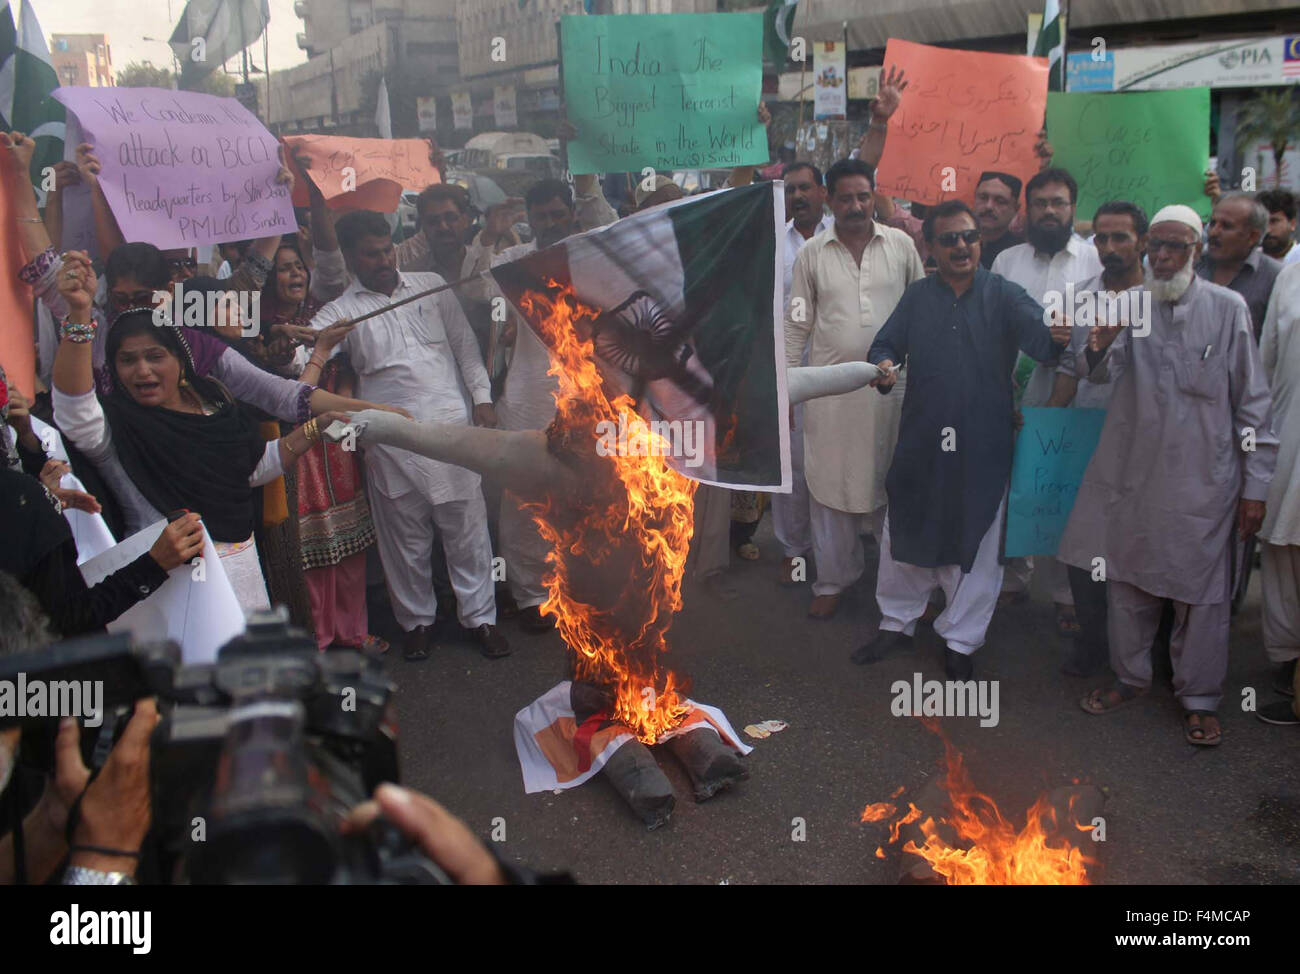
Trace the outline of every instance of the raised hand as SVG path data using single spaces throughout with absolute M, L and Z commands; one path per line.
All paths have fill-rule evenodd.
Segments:
M 94 152 L 94 146 L 89 143 L 80 143 L 76 149 L 76 166 L 81 179 L 94 186 L 101 171 L 101 164 Z
M 871 107 L 871 114 L 874 121 L 881 122 L 887 121 L 901 104 L 901 95 L 908 83 L 905 79 L 905 73 L 900 69 L 890 66 L 884 73 L 880 81 L 877 95 Z
M 35 148 L 35 141 L 18 131 L 7 133 L 0 132 L 0 144 L 10 150 L 5 155 L 11 171 L 26 175 L 29 171 Z
M 97 287 L 97 279 L 89 257 L 84 251 L 68 251 L 63 256 L 63 264 L 58 274 L 57 289 L 66 301 L 71 312 L 89 313 Z

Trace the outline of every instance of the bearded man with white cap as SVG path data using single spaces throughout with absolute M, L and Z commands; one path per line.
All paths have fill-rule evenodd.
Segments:
M 1117 322 L 1098 323 L 1090 333 L 1086 356 L 1079 357 L 1079 376 L 1115 385 L 1100 440 L 1082 481 L 1059 551 L 1060 560 L 1107 579 L 1111 663 L 1119 682 L 1090 694 L 1080 702 L 1087 712 L 1101 715 L 1144 695 L 1152 683 L 1151 647 L 1165 599 L 1172 600 L 1176 617 L 1171 640 L 1175 693 L 1184 710 L 1184 738 L 1191 744 L 1211 747 L 1222 740 L 1217 715 L 1227 664 L 1229 611 L 1229 567 L 1235 531 L 1246 537 L 1260 529 L 1277 455 L 1277 441 L 1272 429 L 1270 392 L 1245 301 L 1233 291 L 1194 276 L 1202 222 L 1190 206 L 1174 205 L 1161 209 L 1151 221 L 1147 249 L 1150 267 L 1143 287 L 1151 293 L 1152 307 L 1147 333 Z

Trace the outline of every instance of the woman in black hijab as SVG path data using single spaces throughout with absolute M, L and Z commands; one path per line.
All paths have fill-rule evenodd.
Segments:
M 253 488 L 276 478 L 320 437 L 319 431 L 343 414 L 327 413 L 269 444 L 262 440 L 255 422 L 216 380 L 198 375 L 185 347 L 163 312 L 149 308 L 127 310 L 114 320 L 106 346 L 106 365 L 113 371 L 113 391 L 101 399 L 95 397 L 90 350 L 96 328 L 89 309 L 97 281 L 85 255 L 70 253 L 60 271 L 59 288 L 71 311 L 63 324 L 53 372 L 55 417 L 64 434 L 97 464 L 121 501 L 134 531 L 180 508 L 198 513 L 216 547 L 224 569 L 245 612 L 269 605 L 253 539 L 254 515 Z

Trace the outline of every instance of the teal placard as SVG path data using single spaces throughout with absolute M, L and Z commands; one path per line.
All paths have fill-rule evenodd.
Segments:
M 568 167 L 572 174 L 708 168 L 723 168 L 768 162 L 766 131 L 756 118 L 762 83 L 762 15 L 758 13 L 719 14 L 568 16 L 561 18 L 562 71 L 568 120 L 577 128 L 578 138 L 567 143 Z
M 1204 181 L 1209 159 L 1210 95 L 1208 87 L 1165 91 L 1124 93 L 1049 93 L 1046 117 L 1048 136 L 1054 151 L 1053 165 L 1068 169 L 1080 185 L 1076 219 L 1090 221 L 1101 203 L 1124 199 L 1141 205 L 1149 217 L 1165 205 L 1179 203 L 1192 206 L 1204 219 L 1209 217 L 1210 201 L 1204 194 Z
M 1068 521 L 1079 486 L 1099 439 L 1106 415 L 1105 410 L 1065 408 L 1023 408 L 1024 424 L 1017 437 L 1008 496 L 1004 554 L 1008 557 L 1056 554 L 1060 538 Z

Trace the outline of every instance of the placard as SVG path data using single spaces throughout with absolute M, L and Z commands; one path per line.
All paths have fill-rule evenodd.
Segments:
M 562 71 L 568 119 L 578 130 L 578 138 L 567 143 L 569 169 L 574 174 L 639 171 L 646 167 L 665 170 L 688 168 L 722 168 L 767 162 L 769 153 L 765 130 L 756 118 L 762 82 L 762 16 L 758 13 L 719 14 L 568 16 L 561 18 Z
M 288 187 L 276 182 L 280 166 L 277 141 L 240 102 L 203 93 L 149 88 L 91 88 L 61 87 L 52 93 L 77 119 L 84 141 L 92 144 L 102 166 L 98 182 L 126 240 L 147 242 L 164 249 L 189 247 L 289 233 L 297 229 Z

